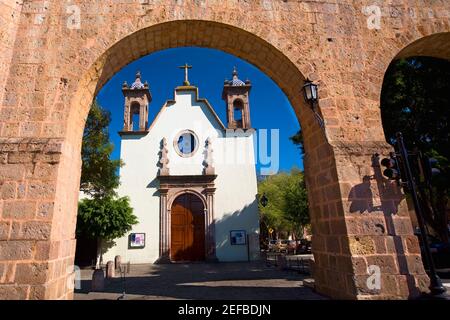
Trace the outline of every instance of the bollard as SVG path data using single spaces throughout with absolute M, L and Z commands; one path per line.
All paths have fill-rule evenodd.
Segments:
M 93 274 L 92 278 L 91 287 L 91 291 L 103 291 L 104 289 L 104 273 L 102 269 L 96 269 Z
M 283 270 L 286 268 L 286 258 L 282 255 L 281 254 L 277 256 L 277 263 L 278 269 Z
M 115 276 L 115 266 L 113 261 L 108 261 L 106 267 L 106 278 L 109 279 L 114 278 Z
M 115 256 L 114 263 L 115 261 L 115 268 L 116 270 L 120 269 L 121 265 L 121 257 L 122 256 L 119 255 Z

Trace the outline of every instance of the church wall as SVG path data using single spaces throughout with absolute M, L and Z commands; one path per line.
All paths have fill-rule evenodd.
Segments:
M 146 136 L 123 135 L 121 146 L 121 157 L 125 164 L 121 169 L 121 185 L 118 192 L 122 196 L 130 196 L 130 202 L 139 221 L 130 233 L 146 233 L 146 245 L 144 249 L 128 249 L 128 235 L 115 241 L 117 245 L 104 254 L 104 261 L 113 260 L 115 255 L 121 255 L 124 261 L 135 263 L 153 263 L 159 258 L 159 222 L 160 208 L 158 188 L 159 184 L 157 177 L 160 146 L 161 140 L 165 137 L 167 141 L 170 175 L 201 175 L 203 171 L 205 140 L 210 136 L 212 143 L 214 165 L 217 176 L 215 183 L 214 211 L 216 222 L 216 250 L 219 261 L 247 261 L 247 246 L 230 245 L 230 230 L 246 230 L 248 234 L 259 234 L 258 206 L 255 199 L 257 191 L 255 166 L 253 150 L 253 137 L 251 133 L 240 137 L 228 136 L 205 103 L 196 101 L 194 91 L 176 92 L 176 104 L 169 103 L 157 117 Z M 197 135 L 199 147 L 191 158 L 180 157 L 176 152 L 173 143 L 179 132 L 190 129 Z M 254 246 L 250 251 L 253 259 L 257 259 L 258 247 Z
M 216 166 L 217 182 L 218 187 L 216 192 L 215 207 L 216 216 L 217 220 L 216 225 L 216 234 L 217 256 L 219 260 L 224 261 L 247 260 L 247 246 L 235 246 L 230 244 L 230 230 L 246 230 L 248 235 L 255 235 L 259 234 L 259 221 L 258 208 L 256 196 L 257 192 L 257 184 L 253 150 L 253 135 L 246 137 L 229 137 L 224 139 L 224 148 L 215 152 L 219 158 L 225 158 L 224 163 Z M 258 259 L 259 247 L 259 242 L 253 242 L 258 244 L 251 249 L 250 256 L 254 259 Z
M 158 160 L 159 145 L 156 140 L 144 139 L 148 137 L 126 136 L 122 138 L 121 149 L 121 158 L 125 163 L 120 172 L 121 184 L 118 190 L 120 196 L 130 196 L 130 204 L 138 218 L 139 223 L 135 225 L 130 233 L 146 233 L 146 245 L 144 249 L 128 249 L 128 234 L 125 236 L 115 241 L 117 246 L 108 251 L 104 256 L 104 261 L 113 260 L 115 255 L 121 255 L 124 261 L 135 263 L 146 263 L 153 262 L 158 258 L 159 252 L 159 200 L 158 196 L 153 194 L 158 191 L 155 187 L 151 188 L 149 186 L 155 186 L 155 180 L 157 172 L 156 164 Z M 150 150 L 156 150 L 153 154 Z

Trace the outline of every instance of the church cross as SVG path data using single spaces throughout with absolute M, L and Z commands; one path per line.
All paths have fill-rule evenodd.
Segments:
M 190 86 L 190 83 L 188 79 L 188 69 L 190 69 L 193 67 L 191 66 L 186 63 L 185 64 L 184 66 L 179 66 L 180 69 L 185 69 L 185 79 L 183 85 L 186 86 Z

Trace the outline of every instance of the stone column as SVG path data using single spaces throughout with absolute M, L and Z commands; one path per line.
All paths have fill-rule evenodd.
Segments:
M 160 189 L 160 249 L 160 257 L 158 261 L 160 263 L 166 263 L 170 262 L 170 210 L 168 210 L 168 189 Z
M 145 131 L 146 129 L 145 109 L 145 105 L 141 103 L 140 107 L 139 118 L 139 130 L 141 131 Z
M 207 228 L 206 237 L 206 259 L 209 261 L 217 261 L 216 252 L 215 229 L 214 205 L 214 200 L 215 188 L 205 188 L 206 196 L 206 201 L 207 205 L 206 212 L 206 224 Z
M 0 178 L 1 184 L 0 195 L 2 210 L 0 221 L 0 299 L 54 299 L 71 298 L 73 294 L 75 239 L 76 212 L 80 163 L 74 155 L 78 154 L 70 146 L 59 139 L 31 139 L 0 138 Z
M 323 145 L 316 155 L 310 153 L 305 159 L 305 169 L 315 174 L 308 182 L 313 231 L 313 251 L 315 260 L 313 274 L 316 290 L 321 293 L 335 298 L 350 299 L 404 299 L 418 296 L 421 291 L 427 291 L 428 278 L 423 268 L 418 242 L 413 232 L 405 198 L 398 186 L 382 177 L 378 162 L 373 156 L 376 152 L 386 156 L 392 149 L 385 143 L 365 142 L 360 143 L 336 142 L 331 145 Z

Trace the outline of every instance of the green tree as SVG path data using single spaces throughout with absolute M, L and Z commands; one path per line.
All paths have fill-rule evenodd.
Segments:
M 97 241 L 97 260 L 96 267 L 100 268 L 103 247 L 107 242 L 123 236 L 137 223 L 137 218 L 134 216 L 127 197 L 118 198 L 115 189 L 119 186 L 120 182 L 118 171 L 122 164 L 121 160 L 112 160 L 111 155 L 114 145 L 110 142 L 108 129 L 111 119 L 110 113 L 102 108 L 98 103 L 94 101 L 88 115 L 84 132 L 82 146 L 82 166 L 80 190 L 89 197 L 79 202 L 76 233 L 78 237 L 92 239 Z
M 305 153 L 304 146 L 304 142 L 303 133 L 301 129 L 293 136 L 289 139 L 296 145 L 297 145 L 300 150 L 301 154 L 303 154 Z
M 111 120 L 110 113 L 102 108 L 97 102 L 93 102 L 86 123 L 83 136 L 82 147 L 82 165 L 80 190 L 92 197 L 102 197 L 115 195 L 115 190 L 120 184 L 117 172 L 122 164 L 121 160 L 111 160 L 111 154 L 114 148 L 109 138 L 108 126 Z
M 285 204 L 284 213 L 285 219 L 292 225 L 292 229 L 296 236 L 301 235 L 303 228 L 309 224 L 310 220 L 308 208 L 308 203 L 306 187 L 303 173 L 297 169 L 293 169 L 290 174 L 285 186 Z
M 381 112 L 385 134 L 388 142 L 395 146 L 395 132 L 402 131 L 408 150 L 417 150 L 428 156 L 438 159 L 441 175 L 433 180 L 432 193 L 421 187 L 420 196 L 427 223 L 441 239 L 448 240 L 447 217 L 448 200 L 450 191 L 450 140 L 449 129 L 450 107 L 450 61 L 426 57 L 415 57 L 407 59 L 398 60 L 392 63 L 386 73 L 383 85 L 381 101 Z
M 290 173 L 283 172 L 276 175 L 269 176 L 258 183 L 258 193 L 261 195 L 265 194 L 268 199 L 267 207 L 263 207 L 260 203 L 261 223 L 264 228 L 272 228 L 278 233 L 289 233 L 293 234 L 297 237 L 301 235 L 303 227 L 309 225 L 309 216 L 308 209 L 307 194 L 304 182 L 304 175 L 299 169 L 292 169 Z
M 136 217 L 133 213 L 133 210 L 130 206 L 128 197 L 114 198 L 110 196 L 98 198 L 84 199 L 79 202 L 77 224 L 77 237 L 82 235 L 91 239 L 97 240 L 97 260 L 96 267 L 99 268 L 102 261 L 102 249 L 105 242 L 124 236 L 127 232 L 131 230 L 132 226 L 138 222 Z

